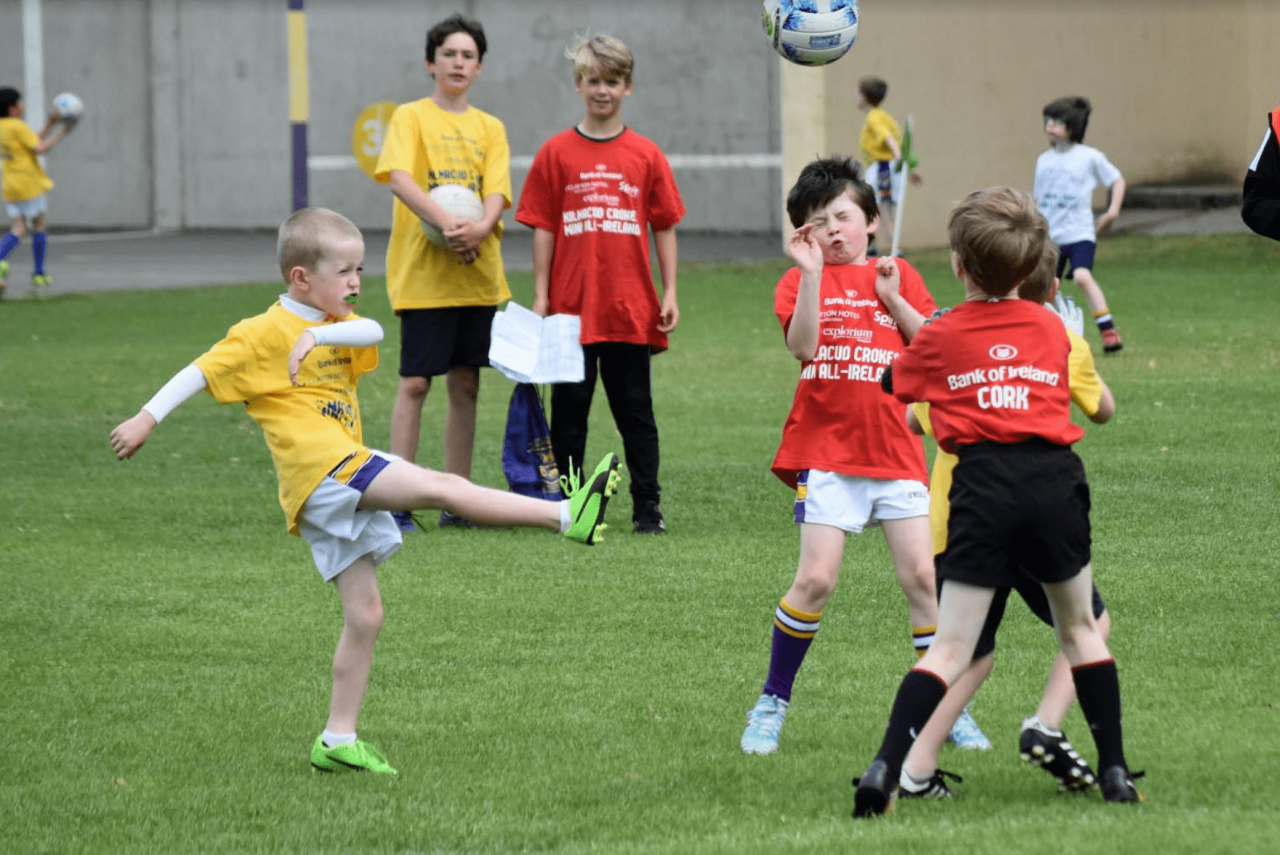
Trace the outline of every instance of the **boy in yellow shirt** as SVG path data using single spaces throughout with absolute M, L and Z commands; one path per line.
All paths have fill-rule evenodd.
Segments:
M 417 456 L 423 407 L 434 378 L 444 374 L 447 398 L 443 438 L 445 471 L 470 479 L 481 368 L 489 365 L 490 330 L 497 306 L 510 298 L 500 247 L 503 211 L 511 205 L 508 140 L 501 120 L 469 104 L 469 88 L 480 77 L 488 40 L 480 23 L 455 14 L 433 26 L 426 35 L 424 65 L 436 84 L 430 97 L 399 105 L 391 117 L 375 172 L 376 181 L 388 184 L 394 197 L 392 227 L 386 262 L 388 295 L 401 326 L 400 379 L 391 415 L 390 451 L 413 463 Z M 465 185 L 483 201 L 483 217 L 476 221 L 457 218 L 429 197 L 430 190 L 445 184 Z M 431 243 L 422 232 L 423 221 L 437 226 L 447 241 L 446 248 Z M 472 522 L 445 511 L 440 516 L 441 526 L 465 526 Z M 396 516 L 402 530 L 412 531 L 415 525 L 406 513 Z
M 224 339 L 173 377 L 138 413 L 112 430 L 110 441 L 119 460 L 131 458 L 170 411 L 205 388 L 221 403 L 241 403 L 261 428 L 274 462 L 289 533 L 307 539 L 322 579 L 333 582 L 343 605 L 344 625 L 333 660 L 333 682 L 329 718 L 310 755 L 312 766 L 321 771 L 353 770 L 397 774 L 375 747 L 356 739 L 356 722 L 372 665 L 374 646 L 384 618 L 375 568 L 402 547 L 401 533 L 390 511 L 424 508 L 446 509 L 489 525 L 545 527 L 587 545 L 599 541 L 607 501 L 617 488 L 617 455 L 607 455 L 587 482 L 558 503 L 480 487 L 463 478 L 422 468 L 364 445 L 356 389 L 359 378 L 376 367 L 383 330 L 375 320 L 354 316 L 365 249 L 361 233 L 347 218 L 323 208 L 307 208 L 292 214 L 279 229 L 278 256 L 287 291 L 264 313 L 235 324 Z
M 867 112 L 860 136 L 863 163 L 866 168 L 866 181 L 877 190 L 877 200 L 880 211 L 880 223 L 875 242 L 880 255 L 890 255 L 893 249 L 896 208 L 901 196 L 901 187 L 904 171 L 908 172 L 912 183 L 920 183 L 921 177 L 913 171 L 914 163 L 904 164 L 900 140 L 902 131 L 896 120 L 880 106 L 887 94 L 888 85 L 882 78 L 870 76 L 860 79 L 858 86 L 858 108 Z
M 33 270 L 32 285 L 40 289 L 50 284 L 44 269 L 47 245 L 46 220 L 47 202 L 46 193 L 55 185 L 38 161 L 38 156 L 52 149 L 75 125 L 75 120 L 61 120 L 51 115 L 39 135 L 24 121 L 25 107 L 20 93 L 12 87 L 2 87 L 0 92 L 0 193 L 12 223 L 11 230 L 0 239 L 0 295 L 4 289 L 10 269 L 7 257 L 18 244 L 27 231 L 29 220 L 32 234 Z

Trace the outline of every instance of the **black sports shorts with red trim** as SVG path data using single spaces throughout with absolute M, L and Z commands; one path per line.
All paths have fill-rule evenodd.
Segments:
M 1016 444 L 981 443 L 961 448 L 953 474 L 947 546 L 938 563 L 938 581 L 955 581 L 988 588 L 1015 587 L 1026 578 L 1023 569 L 1037 582 L 1053 583 L 1071 580 L 1090 560 L 1090 496 L 1082 462 L 1071 448 L 1036 439 Z

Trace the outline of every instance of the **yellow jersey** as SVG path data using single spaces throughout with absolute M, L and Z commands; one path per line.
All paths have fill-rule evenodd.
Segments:
M 274 462 L 279 484 L 279 501 L 285 513 L 290 534 L 298 535 L 298 515 L 304 503 L 324 477 L 350 455 L 363 450 L 361 421 L 356 391 L 358 379 L 378 366 L 377 347 L 316 346 L 299 367 L 296 385 L 290 382 L 287 359 L 301 332 L 334 320 L 318 323 L 292 314 L 278 302 L 265 312 L 235 324 L 225 338 L 193 362 L 204 375 L 209 393 L 220 403 L 245 403 L 248 414 L 259 424 Z M 341 320 L 356 320 L 354 313 Z
M 473 107 L 460 114 L 448 112 L 428 98 L 398 106 L 390 119 L 374 176 L 380 183 L 389 183 L 392 171 L 405 171 L 425 192 L 444 184 L 460 184 L 473 190 L 482 200 L 489 195 L 502 194 L 505 208 L 511 208 L 510 153 L 504 125 L 498 119 Z M 393 219 L 386 263 L 387 288 L 393 310 L 499 305 L 511 297 L 501 258 L 500 239 L 503 227 L 501 220 L 479 246 L 479 258 L 471 264 L 460 264 L 454 252 L 429 242 L 421 230 L 421 219 L 397 197 L 393 202 Z
M 0 196 L 6 202 L 21 202 L 37 198 L 53 187 L 54 183 L 39 162 L 35 149 L 41 139 L 23 119 L 14 117 L 0 118 Z
M 896 139 L 900 138 L 901 130 L 895 119 L 886 111 L 878 107 L 872 107 L 867 113 L 861 133 L 860 142 L 864 164 L 869 165 L 876 162 L 893 160 L 894 155 L 886 140 L 891 136 Z

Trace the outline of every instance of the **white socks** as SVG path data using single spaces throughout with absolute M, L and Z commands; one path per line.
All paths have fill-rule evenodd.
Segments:
M 571 514 L 570 503 L 568 499 L 560 501 L 560 508 L 561 524 L 560 531 L 562 534 L 568 531 L 572 524 L 572 519 Z
M 356 741 L 356 733 L 342 734 L 334 733 L 325 728 L 322 735 L 322 741 L 325 746 L 331 748 L 341 744 L 350 744 Z

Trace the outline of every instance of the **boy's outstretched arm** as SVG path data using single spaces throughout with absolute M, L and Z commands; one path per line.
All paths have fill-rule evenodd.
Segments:
M 175 374 L 137 414 L 114 428 L 109 437 L 111 445 L 118 459 L 123 460 L 130 458 L 146 442 L 156 425 L 178 406 L 205 388 L 208 384 L 197 365 L 191 364 Z
M 677 245 L 675 227 L 668 229 L 654 232 L 654 239 L 658 262 L 660 278 L 662 283 L 662 291 L 658 329 L 665 334 L 675 329 L 679 321 L 679 312 L 677 300 Z
M 75 122 L 50 117 L 46 126 L 40 134 L 40 141 L 33 149 L 36 154 L 44 154 L 54 147 L 74 126 Z M 49 132 L 54 124 L 59 126 L 56 131 Z

